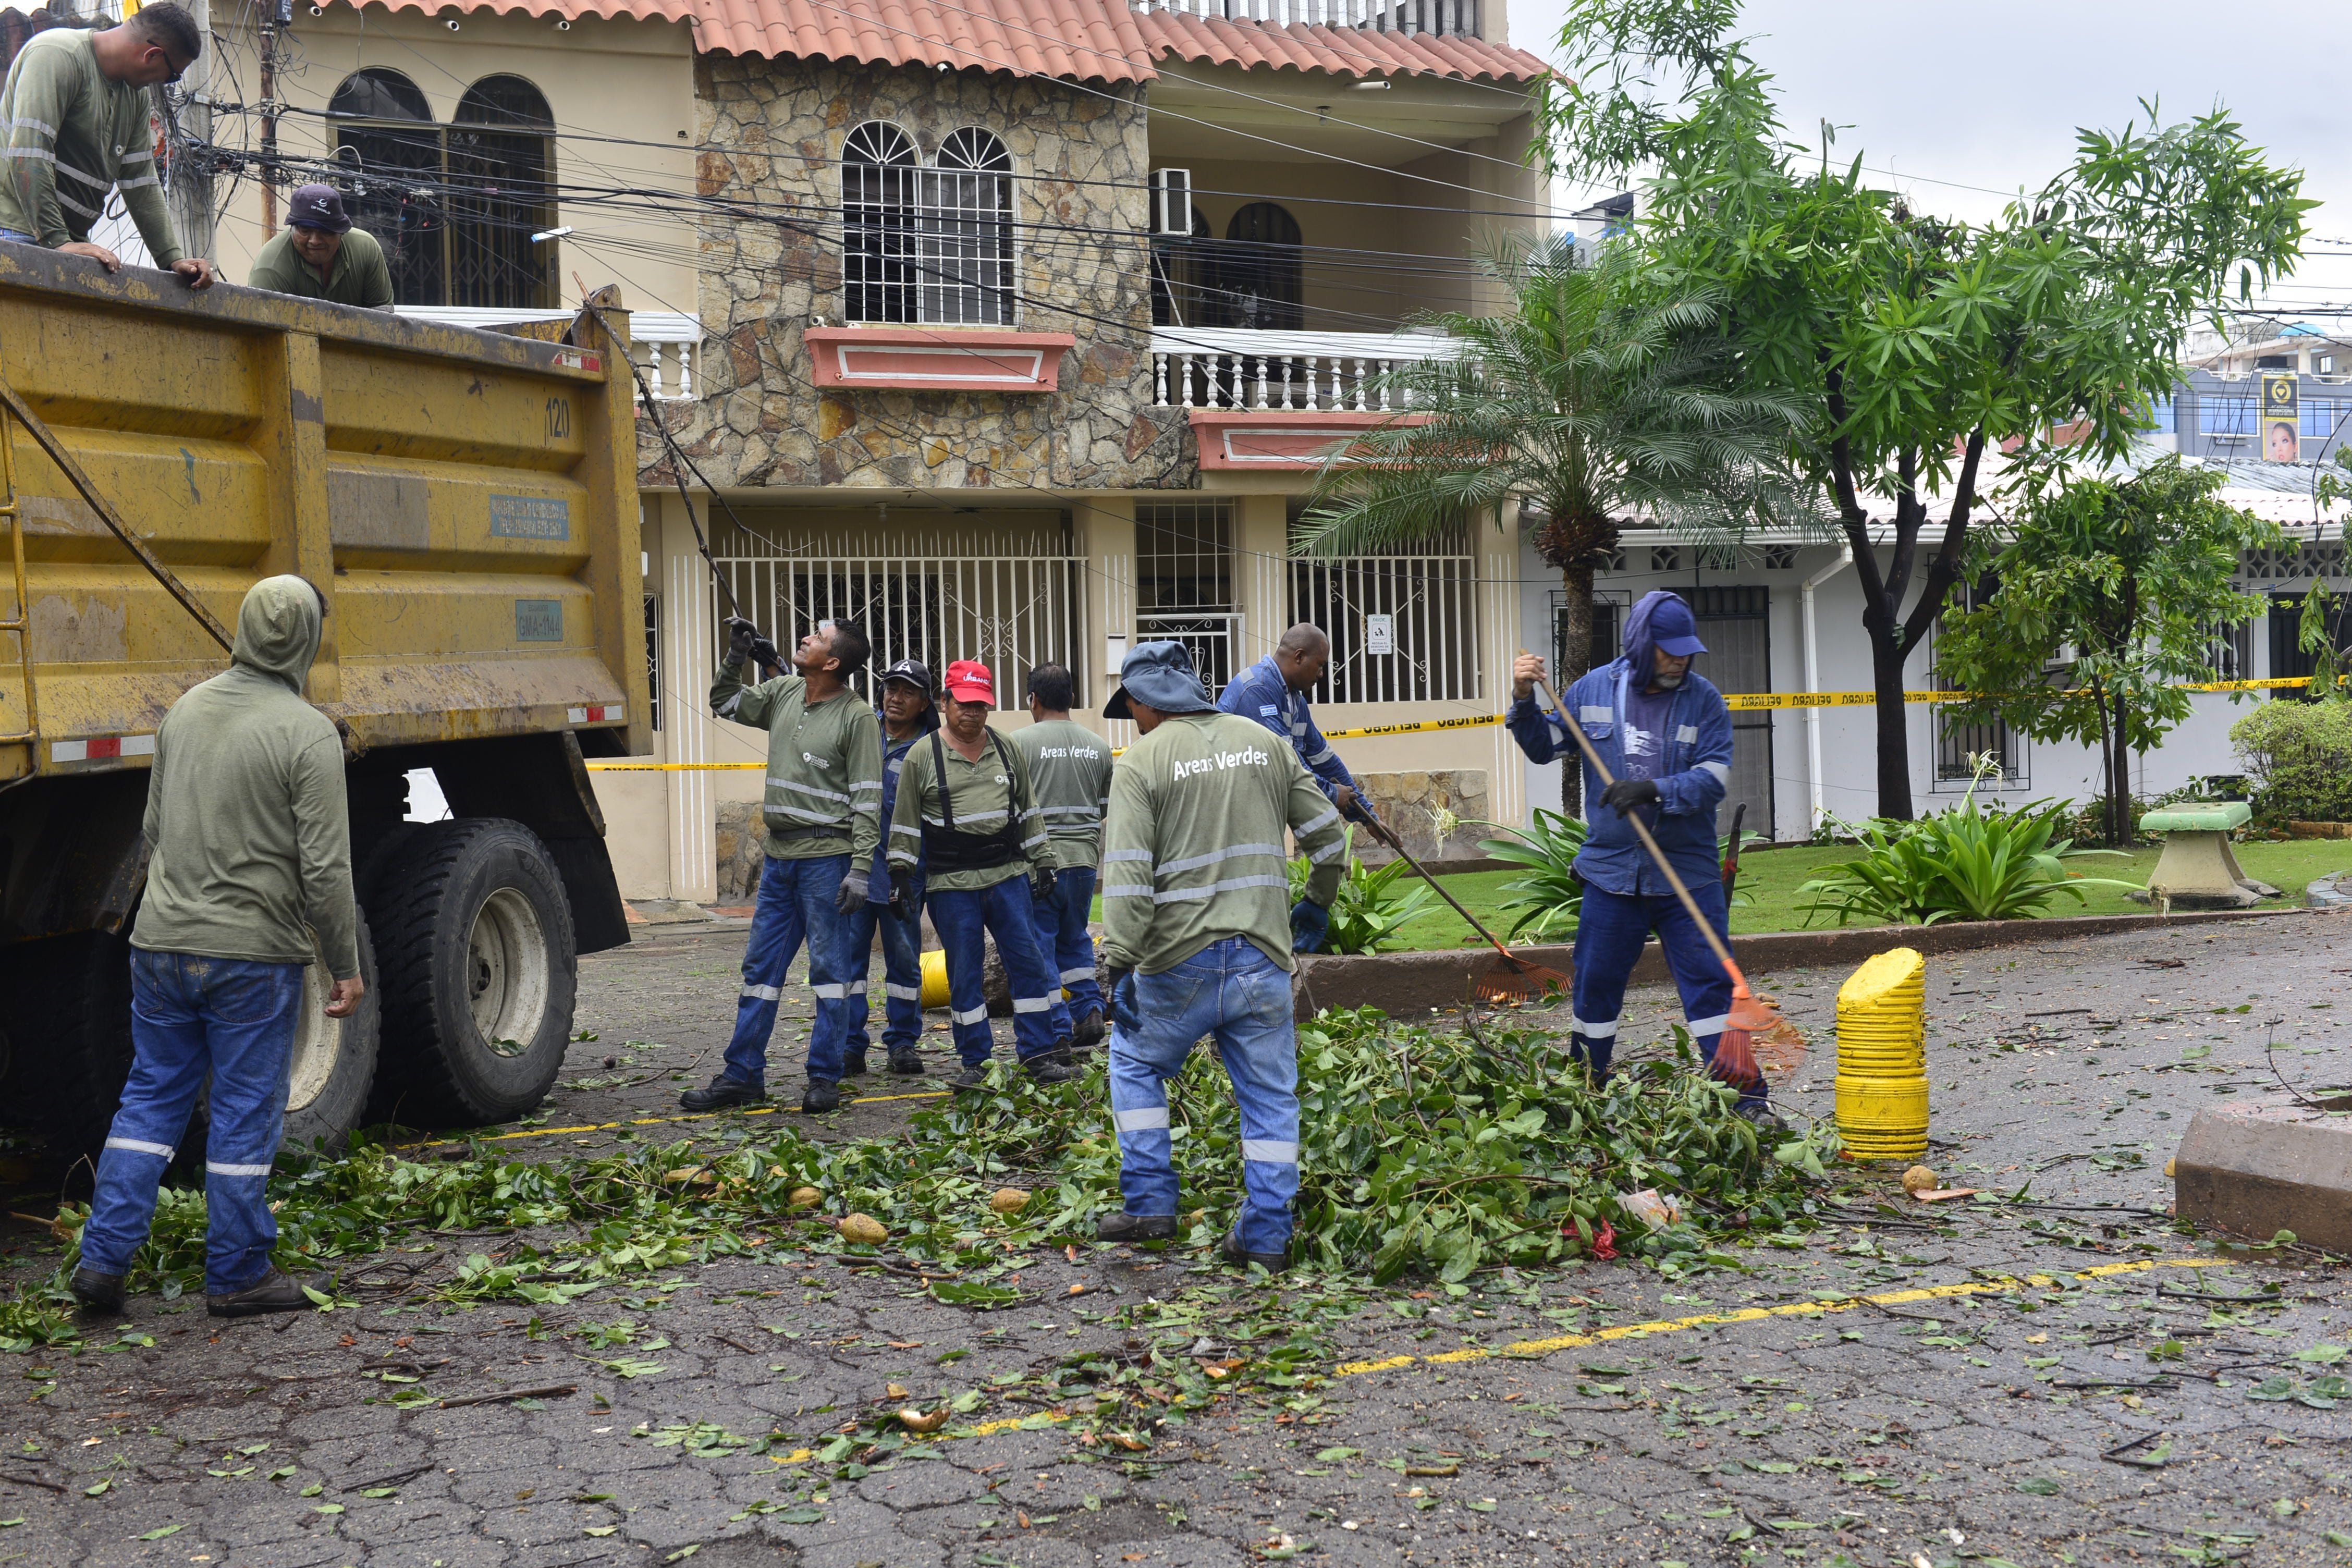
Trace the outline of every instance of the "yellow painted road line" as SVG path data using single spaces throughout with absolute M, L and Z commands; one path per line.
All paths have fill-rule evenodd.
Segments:
M 1068 1412 L 1056 1410 L 1034 1413 L 1026 1415 L 996 1419 L 968 1427 L 948 1429 L 934 1436 L 932 1441 L 947 1441 L 982 1437 L 1014 1429 L 1036 1429 L 1066 1422 L 1072 1418 Z M 788 1465 L 807 1462 L 814 1458 L 815 1449 L 803 1447 L 783 1456 L 770 1456 L 772 1464 Z
M 1892 1306 L 1969 1296 L 2013 1293 L 2028 1288 L 2047 1289 L 2058 1282 L 2054 1276 L 2035 1273 L 2020 1279 L 1962 1282 L 1865 1296 L 1822 1300 L 1622 1325 L 1488 1348 L 1476 1347 L 1424 1357 L 1403 1355 L 1343 1363 L 1333 1370 L 1335 1378 L 1422 1365 L 1446 1365 L 1497 1359 L 1536 1359 L 1563 1350 L 1720 1325 L 1844 1311 L 1866 1304 Z M 2070 1279 L 2089 1280 L 2162 1268 L 2223 1268 L 2232 1266 L 2230 1259 L 2147 1259 L 2102 1266 L 2071 1274 Z
M 473 1142 L 495 1142 L 611 1131 L 623 1128 L 707 1121 L 728 1115 L 725 1111 L 628 1119 L 603 1123 L 527 1129 L 475 1139 L 432 1140 L 391 1146 L 395 1151 L 462 1145 Z M 937 1090 L 861 1097 L 846 1102 L 850 1105 L 949 1097 L 954 1090 Z M 770 1105 L 745 1109 L 739 1113 L 747 1117 L 799 1113 L 790 1105 Z

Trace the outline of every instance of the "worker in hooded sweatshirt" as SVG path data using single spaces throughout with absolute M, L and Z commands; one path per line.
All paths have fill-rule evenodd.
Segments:
M 1203 1034 L 1213 1037 L 1234 1089 L 1240 1118 L 1244 1197 L 1237 1222 L 1223 1242 L 1227 1258 L 1277 1272 L 1286 1264 L 1297 1175 L 1298 1105 L 1291 974 L 1295 952 L 1321 947 L 1346 847 L 1339 812 L 1282 738 L 1269 736 L 1255 719 L 1219 712 L 1210 704 L 1181 642 L 1145 642 L 1129 654 L 1104 717 L 1134 721 L 1140 737 L 1121 757 L 1113 776 L 1104 835 L 1104 956 L 1113 992 L 1109 1079 L 1124 1210 L 1097 1223 L 1098 1238 L 1119 1243 L 1172 1238 L 1180 1203 L 1165 1088 Z M 1311 865 L 1306 898 L 1291 905 L 1284 840 L 1286 828 Z
M 883 752 L 875 715 L 847 682 L 864 668 L 871 648 L 866 636 L 847 619 L 818 622 L 791 655 L 793 671 L 746 686 L 741 676 L 747 660 L 768 671 L 779 668 L 778 650 L 751 622 L 738 617 L 729 621 L 730 645 L 708 699 L 716 716 L 770 731 L 762 817 L 767 830 L 760 884 L 746 947 L 737 1018 L 722 1068 L 709 1085 L 680 1096 L 688 1111 L 707 1111 L 763 1100 L 768 1047 L 789 965 L 803 941 L 808 948 L 808 980 L 816 1002 L 806 1057 L 803 1112 L 836 1110 L 852 1017 L 850 997 L 865 994 L 866 959 L 848 952 L 851 922 L 868 901 L 875 849 L 879 838 Z
M 1053 1032 L 1058 986 L 1037 942 L 1036 903 L 1051 890 L 1052 867 L 1045 856 L 1045 835 L 1021 753 L 985 723 L 995 701 L 992 671 L 977 661 L 957 660 L 946 667 L 942 726 L 912 748 L 899 778 L 891 818 L 888 857 L 895 897 L 912 899 L 911 879 L 919 868 L 924 879 L 921 896 L 944 950 L 953 1036 L 963 1067 L 952 1081 L 960 1090 L 982 1085 L 993 1048 L 983 991 L 984 932 L 994 939 L 1011 992 L 1018 1065 L 1039 1083 L 1061 1083 L 1075 1076 L 1067 1040 Z
M 1037 902 L 1038 938 L 1047 964 L 1058 973 L 1055 1021 L 1057 1035 L 1070 1038 L 1074 1051 L 1089 1049 L 1105 1037 L 1104 1007 L 1088 928 L 1099 863 L 1101 826 L 1114 760 L 1108 742 L 1070 719 L 1076 686 L 1072 673 L 1060 664 L 1040 663 L 1027 674 L 1027 694 L 1033 723 L 1013 737 L 1028 770 L 1046 836 L 1045 853 L 1054 870 L 1053 891 Z
M 341 742 L 334 723 L 303 698 L 306 676 L 321 643 L 326 603 L 307 579 L 285 574 L 258 582 L 243 599 L 229 669 L 183 694 L 159 725 L 142 828 L 150 851 L 146 886 L 131 938 L 133 1064 L 102 1152 L 71 1290 L 92 1310 L 120 1312 L 133 1256 L 148 1238 L 161 1178 L 175 1153 L 200 1093 L 205 1097 L 206 1299 L 211 1316 L 235 1317 L 310 1307 L 304 1287 L 271 1263 L 278 1230 L 265 1191 L 281 1135 L 305 966 L 320 959 L 331 978 L 324 1014 L 348 1018 L 362 998 Z
M 872 898 L 849 920 L 848 948 L 852 969 L 864 979 L 877 931 L 880 933 L 885 970 L 886 1025 L 883 1037 L 891 1073 L 916 1077 L 926 1070 L 918 1048 L 922 1026 L 920 955 L 921 865 L 915 866 L 902 900 L 885 864 L 885 847 L 877 843 L 869 870 L 870 887 L 894 889 L 888 898 Z M 917 742 L 940 728 L 933 681 L 926 663 L 908 658 L 892 664 L 880 677 L 877 717 L 882 727 L 883 769 L 880 816 L 888 822 L 907 756 Z M 868 1008 L 866 990 L 853 988 L 852 1021 L 845 1051 L 845 1075 L 855 1076 L 866 1072 Z
M 1574 867 L 1584 886 L 1573 951 L 1572 1050 L 1600 1083 L 1607 1080 L 1627 979 L 1651 933 L 1657 934 L 1685 1008 L 1686 1026 L 1710 1067 L 1731 1005 L 1731 981 L 1628 822 L 1636 812 L 1719 936 L 1728 941 L 1727 901 L 1719 873 L 1716 817 L 1729 780 L 1734 744 L 1727 704 L 1716 688 L 1689 667 L 1704 649 L 1688 604 L 1663 589 L 1645 595 L 1627 616 L 1621 658 L 1583 676 L 1570 689 L 1565 703 L 1614 781 L 1605 788 L 1588 765 L 1583 786 L 1590 830 Z M 1544 671 L 1541 659 L 1523 653 L 1514 665 L 1514 701 L 1506 721 L 1525 753 L 1539 765 L 1576 751 L 1561 715 L 1542 711 L 1532 694 Z M 1779 1128 L 1762 1079 L 1738 1085 L 1738 1112 L 1766 1128 Z

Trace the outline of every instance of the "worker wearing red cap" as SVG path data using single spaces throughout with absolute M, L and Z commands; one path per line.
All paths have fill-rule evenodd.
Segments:
M 940 729 L 912 747 L 900 774 L 888 834 L 892 886 L 911 905 L 911 879 L 919 865 L 924 869 L 923 901 L 944 948 L 953 1037 L 963 1066 L 953 1083 L 961 1089 L 983 1083 L 993 1047 L 983 991 L 983 931 L 994 939 L 1012 994 L 1017 1058 L 1038 1082 L 1057 1083 L 1075 1076 L 1068 1039 L 1055 1037 L 1053 1019 L 1060 988 L 1037 943 L 1035 898 L 1051 891 L 1053 872 L 1045 830 L 1021 753 L 986 725 L 995 702 L 992 673 L 977 661 L 957 660 L 946 668 Z

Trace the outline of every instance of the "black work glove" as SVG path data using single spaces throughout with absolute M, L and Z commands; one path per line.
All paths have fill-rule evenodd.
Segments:
M 846 872 L 837 890 L 835 901 L 837 911 L 845 916 L 856 915 L 868 901 L 870 870 L 862 866 Z
M 748 658 L 761 669 L 775 669 L 781 665 L 781 657 L 774 644 L 761 634 L 754 624 L 746 617 L 729 617 L 726 623 L 730 632 L 730 641 L 726 662 L 730 667 L 740 667 Z
M 1141 1020 L 1134 969 L 1109 969 L 1107 975 L 1110 983 L 1110 1012 L 1113 1023 L 1119 1031 L 1131 1037 L 1140 1032 Z
M 1634 808 L 1657 803 L 1661 798 L 1658 787 L 1654 781 L 1647 779 L 1620 779 L 1608 786 L 1601 795 L 1601 805 L 1622 814 L 1629 815 Z
M 1040 864 L 1033 869 L 1030 878 L 1030 885 L 1034 901 L 1040 907 L 1058 910 L 1058 879 L 1055 869 L 1050 866 Z
M 889 871 L 890 901 L 897 909 L 900 919 L 910 920 L 914 918 L 916 901 L 910 872 L 902 868 Z

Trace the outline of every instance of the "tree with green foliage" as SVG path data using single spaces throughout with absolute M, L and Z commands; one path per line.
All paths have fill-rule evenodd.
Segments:
M 2210 654 L 2215 636 L 2266 613 L 2265 599 L 2241 592 L 2234 582 L 2244 552 L 2273 546 L 2282 537 L 2276 526 L 2217 499 L 2226 476 L 2168 457 L 2127 479 L 2075 478 L 2031 491 L 2006 538 L 1979 537 L 1998 587 L 1972 610 L 1946 616 L 1937 648 L 1938 672 L 1953 686 L 1979 695 L 1956 710 L 1959 722 L 1997 718 L 2037 739 L 2096 743 L 2101 752 L 2106 842 L 2126 845 L 2132 834 L 2130 763 L 2190 715 L 2190 683 L 2210 680 Z
M 1621 528 L 1640 514 L 1693 519 L 1710 527 L 1785 505 L 1792 486 L 1779 467 L 1801 415 L 1794 401 L 1773 387 L 1741 392 L 1715 289 L 1660 288 L 1631 242 L 1614 241 L 1589 253 L 1564 237 L 1486 252 L 1479 263 L 1510 300 L 1495 317 L 1446 313 L 1429 320 L 1459 347 L 1454 356 L 1411 363 L 1382 379 L 1390 404 L 1404 412 L 1338 450 L 1323 465 L 1295 544 L 1308 554 L 1348 555 L 1429 542 L 1516 505 L 1532 522 L 1538 554 L 1561 574 L 1568 618 L 1556 690 L 1585 673 L 1590 658 L 1593 574 L 1617 546 Z M 1580 769 L 1563 768 L 1563 804 L 1569 816 L 1580 816 Z
M 1832 526 L 1853 549 L 1876 690 L 1879 815 L 1912 816 L 1905 667 L 1947 608 L 1986 496 L 2065 457 L 2118 460 L 2175 385 L 2187 330 L 2221 300 L 2234 273 L 2242 297 L 2290 270 L 2305 235 L 2301 172 L 2273 166 L 2222 110 L 2179 124 L 2142 128 L 2079 132 L 2074 163 L 1987 224 L 1937 220 L 1865 180 L 1860 159 L 1833 164 L 1826 123 L 1818 151 L 1785 142 L 1770 79 L 1735 35 L 1737 0 L 1572 0 L 1561 38 L 1570 68 L 1542 82 L 1543 149 L 1555 172 L 1583 179 L 1648 171 L 1641 232 L 1664 287 L 1719 298 L 1726 335 L 1749 385 L 1801 397 L 1808 414 L 1789 456 L 1825 500 Z

